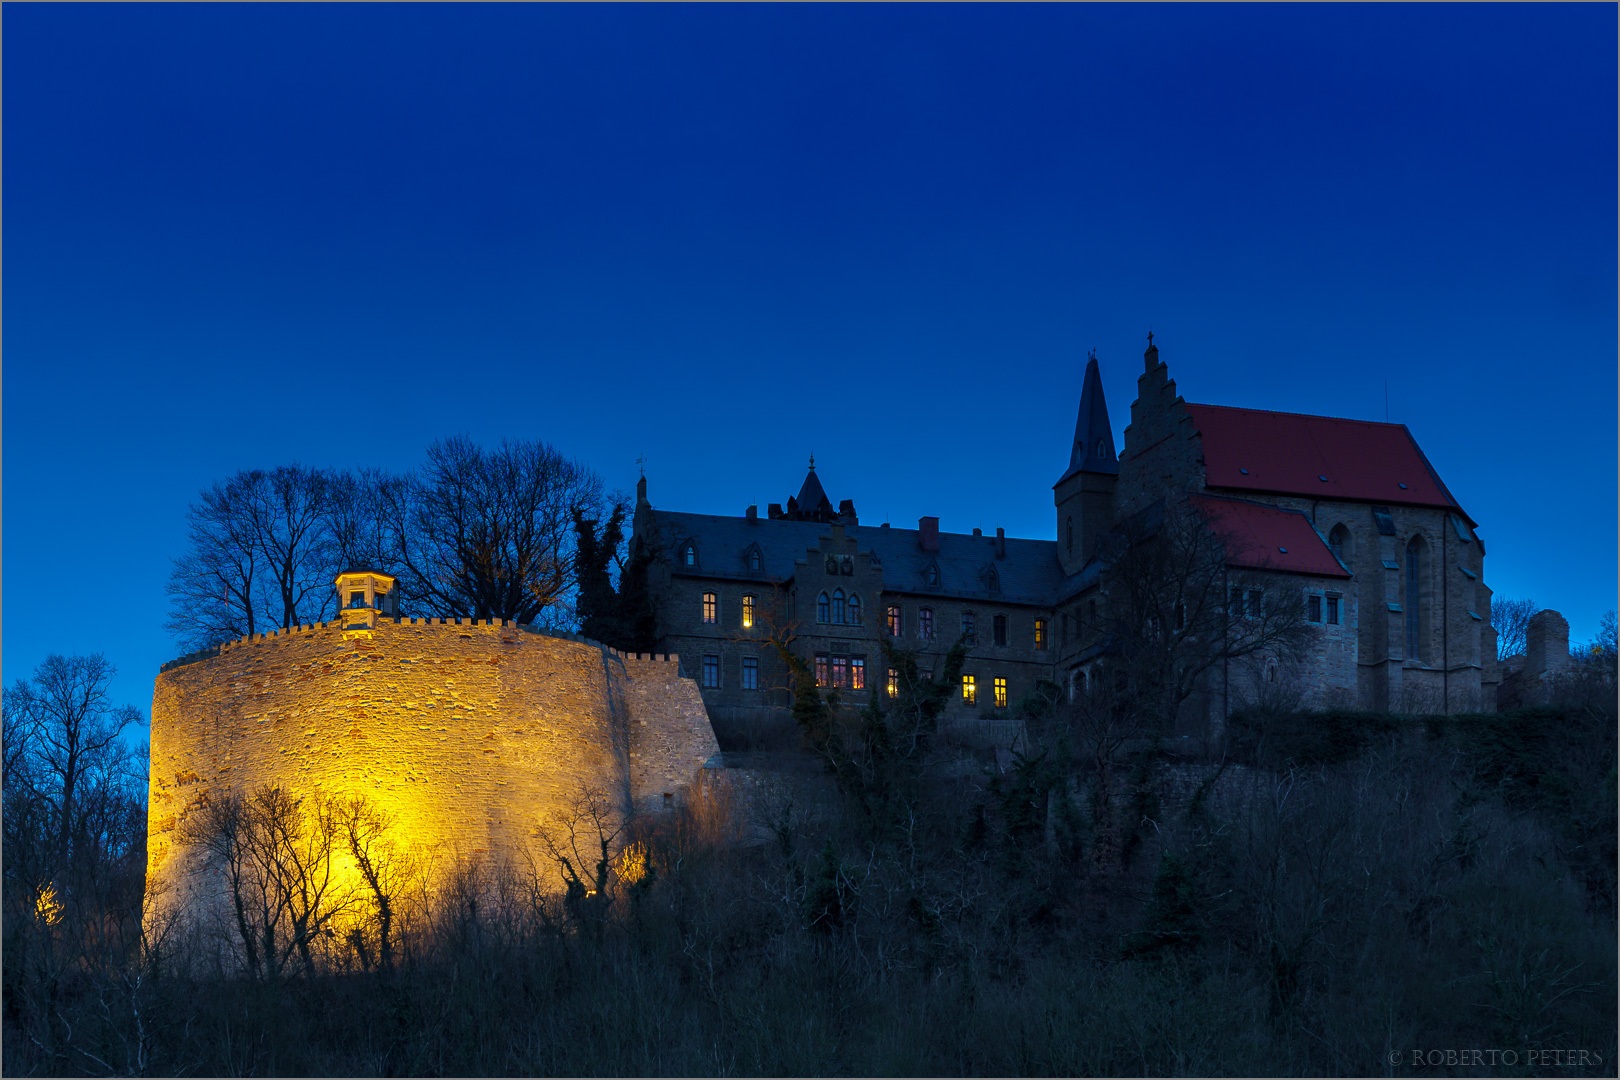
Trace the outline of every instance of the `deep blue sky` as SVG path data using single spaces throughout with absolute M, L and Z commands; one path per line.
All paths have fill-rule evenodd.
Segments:
M 1050 486 L 1065 466 L 1086 349 L 1098 349 L 1117 436 L 1125 424 L 1149 327 L 1188 400 L 1381 419 L 1405 422 L 1487 539 L 1489 584 L 1564 611 L 1581 640 L 1616 601 L 1616 8 L 1612 6 L 1273 6 L 95 6 L 4 6 L 4 680 L 26 676 L 46 653 L 104 651 L 121 669 L 118 694 L 146 709 L 156 668 L 177 651 L 163 630 L 169 560 L 183 550 L 184 510 L 199 488 L 248 466 L 413 466 L 428 440 L 451 433 L 546 438 L 628 491 L 643 452 L 654 504 L 730 514 L 796 493 L 811 449 L 832 499 L 853 497 L 864 519 L 1053 536 Z

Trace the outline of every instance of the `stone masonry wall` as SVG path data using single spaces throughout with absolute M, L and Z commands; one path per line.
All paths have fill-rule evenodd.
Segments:
M 346 640 L 335 622 L 225 644 L 217 656 L 167 667 L 156 680 L 152 713 L 148 859 L 148 914 L 160 916 L 219 886 L 198 874 L 198 855 L 181 840 L 183 820 L 205 801 L 274 783 L 299 796 L 319 792 L 342 797 L 363 793 L 393 820 L 393 838 L 426 857 L 450 860 L 513 854 L 535 836 L 543 818 L 566 814 L 571 800 L 590 787 L 643 806 L 662 804 L 665 791 L 676 796 L 718 749 L 694 684 L 677 676 L 674 657 L 631 658 L 584 640 L 546 636 L 508 625 L 423 619 L 380 623 L 372 637 Z

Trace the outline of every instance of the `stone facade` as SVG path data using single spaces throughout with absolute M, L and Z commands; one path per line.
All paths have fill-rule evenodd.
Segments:
M 1482 540 L 1403 426 L 1191 405 L 1181 397 L 1151 338 L 1118 458 L 1095 356 L 1087 364 L 1069 465 L 1053 487 L 1057 541 L 941 533 L 937 518 L 923 517 L 915 530 L 861 524 L 849 499 L 834 510 L 812 465 L 799 495 L 761 517 L 753 506 L 737 518 L 656 510 L 648 499 L 645 477 L 639 485 L 633 541 L 657 554 L 651 582 L 659 619 L 660 647 L 681 655 L 685 673 L 698 680 L 709 711 L 733 729 L 786 713 L 786 672 L 770 640 L 787 637 L 798 656 L 863 660 L 864 686 L 855 689 L 849 667 L 828 669 L 827 683 L 857 705 L 885 687 L 880 643 L 890 635 L 889 608 L 898 611 L 899 643 L 921 648 L 923 664 L 936 664 L 970 618 L 974 632 L 964 673 L 974 677 L 974 700 L 957 693 L 947 722 L 1012 717 L 1018 702 L 1042 683 L 1072 687 L 1104 652 L 1103 539 L 1126 519 L 1193 496 L 1219 498 L 1258 519 L 1282 511 L 1306 520 L 1311 559 L 1264 569 L 1297 591 L 1319 633 L 1313 654 L 1283 674 L 1257 656 L 1249 671 L 1227 672 L 1202 705 L 1209 724 L 1257 694 L 1256 682 L 1286 678 L 1307 705 L 1450 712 L 1491 707 L 1498 678 Z M 754 620 L 744 626 L 743 598 L 752 597 Z M 850 616 L 851 596 L 860 598 L 860 618 Z
M 335 622 L 234 641 L 211 654 L 168 664 L 156 680 L 152 712 L 148 847 L 148 918 L 204 914 L 223 888 L 182 838 L 186 817 L 211 800 L 275 784 L 294 794 L 367 795 L 417 854 L 440 860 L 515 858 L 547 817 L 564 815 L 574 798 L 590 788 L 605 793 L 623 809 L 657 809 L 677 800 L 718 748 L 700 696 L 673 656 L 631 656 L 583 639 L 545 635 L 498 621 L 381 618 L 360 632 Z

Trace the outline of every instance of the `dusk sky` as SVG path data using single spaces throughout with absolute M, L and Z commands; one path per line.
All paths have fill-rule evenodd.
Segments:
M 652 503 L 664 509 L 735 514 L 797 492 L 810 452 L 831 498 L 853 498 L 864 524 L 938 515 L 943 529 L 1054 537 L 1051 485 L 1065 468 L 1087 349 L 1098 351 L 1117 440 L 1122 438 L 1149 328 L 1188 401 L 1385 420 L 1406 423 L 1487 542 L 1486 583 L 1565 613 L 1579 642 L 1616 603 L 1616 6 L 663 6 L 7 5 L 3 8 L 4 681 L 26 677 L 47 653 L 105 652 L 120 669 L 116 697 L 149 710 L 153 676 L 179 650 L 164 631 L 171 560 L 185 549 L 185 510 L 200 489 L 241 469 L 289 464 L 407 469 L 441 436 L 544 438 L 628 493 L 644 454 Z

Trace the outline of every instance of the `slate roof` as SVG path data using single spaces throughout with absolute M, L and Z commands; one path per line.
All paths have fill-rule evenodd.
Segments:
M 1060 569 L 1056 541 L 1006 538 L 1006 558 L 995 558 L 997 538 L 940 532 L 938 552 L 922 551 L 917 530 L 846 525 L 845 532 L 863 552 L 872 552 L 882 564 L 884 590 L 919 595 L 936 595 L 1045 606 L 1053 605 L 1067 579 Z M 819 522 L 720 516 L 652 510 L 650 520 L 667 552 L 677 552 L 689 541 L 698 547 L 698 566 L 694 569 L 672 563 L 673 573 L 783 582 L 796 573 L 795 561 L 804 558 L 833 527 Z M 763 560 L 761 571 L 749 571 L 746 552 L 757 543 Z M 926 573 L 930 564 L 938 562 L 940 585 L 928 586 Z M 1000 591 L 989 589 L 988 570 L 995 566 Z
M 1467 517 L 1432 467 L 1405 425 L 1189 403 L 1186 407 L 1202 437 L 1207 487 L 1362 502 L 1451 508 Z
M 1192 502 L 1226 543 L 1228 566 L 1343 578 L 1351 577 L 1302 512 L 1264 505 L 1243 500 L 1205 495 L 1192 496 Z
M 806 514 L 832 511 L 832 505 L 817 476 L 812 462 L 797 498 L 797 509 L 799 513 Z
M 1097 359 L 1094 354 L 1088 358 L 1078 411 L 1069 467 L 1057 483 L 1061 483 L 1075 473 L 1084 471 L 1117 475 L 1119 469 L 1111 425 L 1109 418 Z

